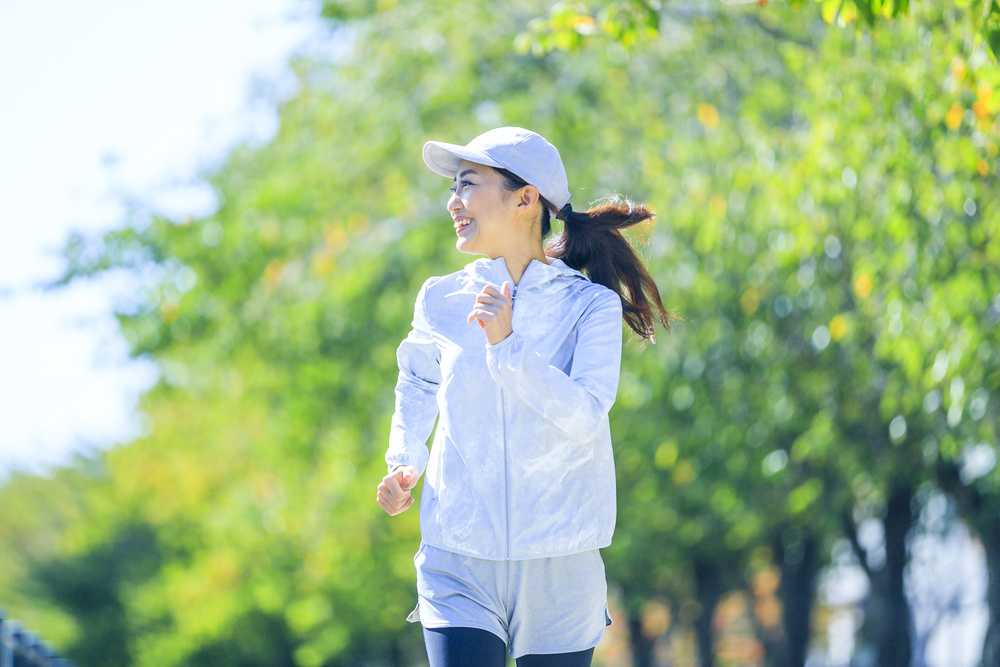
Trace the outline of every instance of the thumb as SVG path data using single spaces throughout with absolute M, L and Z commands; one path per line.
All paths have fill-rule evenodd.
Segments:
M 400 485 L 404 490 L 408 490 L 412 489 L 415 479 L 412 471 L 408 469 L 404 469 L 400 471 L 399 480 Z
M 509 303 L 511 300 L 511 296 L 510 283 L 509 281 L 505 281 L 502 286 L 502 293 Z

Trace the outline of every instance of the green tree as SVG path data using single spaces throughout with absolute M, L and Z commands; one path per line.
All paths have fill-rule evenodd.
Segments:
M 687 322 L 654 346 L 628 346 L 612 424 L 619 472 L 619 529 L 607 556 L 609 578 L 622 585 L 637 664 L 651 648 L 638 631 L 648 601 L 666 595 L 681 621 L 698 628 L 703 665 L 713 661 L 712 613 L 721 595 L 780 571 L 784 615 L 757 615 L 757 630 L 772 664 L 803 664 L 816 579 L 830 545 L 864 519 L 881 520 L 887 537 L 886 569 L 870 567 L 874 599 L 897 613 L 870 617 L 872 642 L 885 651 L 907 644 L 902 578 L 912 493 L 936 482 L 959 498 L 969 522 L 986 536 L 997 520 L 996 471 L 970 465 L 976 452 L 996 455 L 997 319 L 996 70 L 985 58 L 958 59 L 978 27 L 962 8 L 915 7 L 874 33 L 831 30 L 814 14 L 784 5 L 663 9 L 623 29 L 594 30 L 634 7 L 622 3 L 589 22 L 578 13 L 568 42 L 535 49 L 537 5 L 397 2 L 327 2 L 322 9 L 346 55 L 305 57 L 294 63 L 300 91 L 279 105 L 281 130 L 266 146 L 239 148 L 210 178 L 220 209 L 202 220 L 178 221 L 143 215 L 109 235 L 71 240 L 65 282 L 116 269 L 134 272 L 138 293 L 119 313 L 134 355 L 155 358 L 164 377 L 140 405 L 149 427 L 143 436 L 45 480 L 19 477 L 1 490 L 8 502 L 32 504 L 28 516 L 0 518 L 0 596 L 83 664 L 110 649 L 126 664 L 343 664 L 372 659 L 405 664 L 421 651 L 419 634 L 402 621 L 415 601 L 411 557 L 417 546 L 416 512 L 388 520 L 373 502 L 392 406 L 396 346 L 408 329 L 414 294 L 425 277 L 462 267 L 444 209 L 446 182 L 423 168 L 418 149 L 427 138 L 461 142 L 499 123 L 531 126 L 554 141 L 567 163 L 575 206 L 616 189 L 653 205 L 661 219 L 636 235 L 669 303 Z M 1000 599 L 993 588 L 991 638 L 996 643 Z

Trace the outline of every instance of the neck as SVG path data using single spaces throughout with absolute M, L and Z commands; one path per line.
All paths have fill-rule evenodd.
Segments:
M 513 280 L 514 285 L 518 284 L 525 270 L 532 260 L 536 259 L 541 262 L 547 264 L 549 263 L 540 244 L 536 247 L 528 248 L 512 248 L 492 258 L 503 257 L 506 266 Z

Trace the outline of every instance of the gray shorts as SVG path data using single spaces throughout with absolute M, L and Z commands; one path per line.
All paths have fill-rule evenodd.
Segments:
M 508 561 L 498 561 L 479 559 L 422 544 L 414 559 L 417 575 L 418 606 L 407 618 L 428 628 L 469 627 L 488 631 L 500 637 L 508 646 L 511 657 L 516 658 L 526 655 L 576 652 L 596 646 L 611 620 L 607 607 L 607 588 L 604 566 L 598 550 L 558 557 Z

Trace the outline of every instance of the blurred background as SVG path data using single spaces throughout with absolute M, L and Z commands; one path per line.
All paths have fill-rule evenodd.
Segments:
M 576 208 L 615 191 L 653 206 L 659 219 L 631 234 L 681 324 L 649 345 L 628 338 L 612 424 L 618 480 L 618 523 L 614 544 L 605 551 L 613 619 L 594 661 L 607 666 L 1000 666 L 1000 473 L 996 468 L 1000 399 L 999 70 L 996 63 L 1000 7 L 979 2 L 723 1 L 509 3 L 372 0 L 176 2 L 165 8 L 105 1 L 87 5 L 4 6 L 0 11 L 0 188 L 0 421 L 0 607 L 80 665 L 426 665 L 419 628 L 404 621 L 416 600 L 412 558 L 420 542 L 416 511 L 390 519 L 374 503 L 393 405 L 396 346 L 408 331 L 415 294 L 426 277 L 456 271 L 471 259 L 455 251 L 445 180 L 425 169 L 419 151 L 428 138 L 461 143 L 498 124 L 532 127 L 560 147 Z

